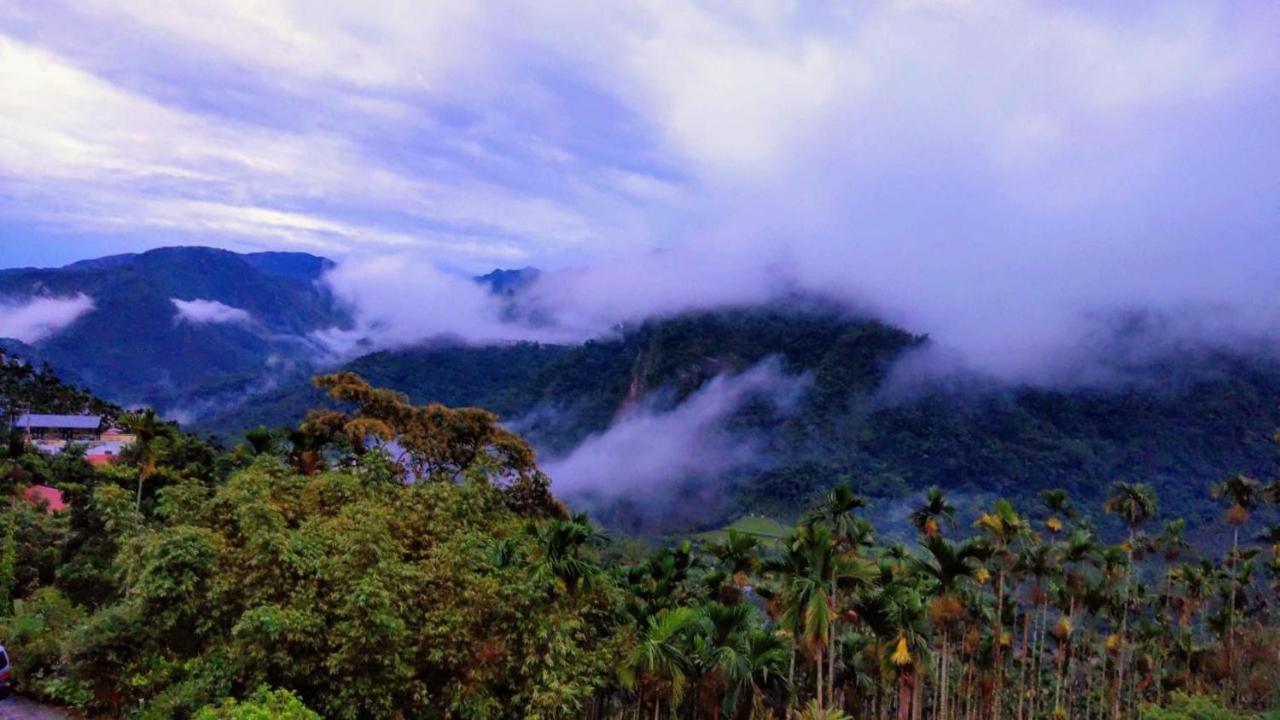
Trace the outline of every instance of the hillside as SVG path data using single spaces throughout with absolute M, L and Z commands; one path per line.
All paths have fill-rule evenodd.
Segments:
M 937 483 L 972 501 L 1000 494 L 1031 499 L 1040 488 L 1064 487 L 1083 498 L 1099 498 L 1116 479 L 1151 481 L 1172 506 L 1199 517 L 1206 484 L 1242 470 L 1268 478 L 1280 470 L 1280 457 L 1270 435 L 1280 424 L 1280 367 L 1273 362 L 1223 356 L 1198 358 L 1192 367 L 1151 368 L 1149 381 L 1139 386 L 1075 392 L 1014 388 L 967 393 L 937 390 L 903 402 L 887 403 L 880 394 L 888 370 L 901 354 L 925 341 L 895 328 L 820 311 L 744 310 L 695 315 L 646 323 L 615 337 L 568 348 L 525 344 L 484 348 L 450 347 L 412 349 L 366 355 L 345 366 L 375 383 L 405 392 L 415 401 L 482 406 L 493 410 L 532 440 L 545 461 L 564 456 L 592 435 L 607 431 L 625 410 L 641 401 L 658 421 L 721 373 L 740 373 L 768 356 L 780 356 L 784 373 L 810 376 L 808 389 L 790 414 L 748 402 L 722 421 L 721 430 L 752 439 L 762 461 L 691 480 L 713 482 L 727 492 L 693 504 L 676 483 L 668 497 L 637 502 L 624 492 L 594 511 L 611 525 L 627 529 L 651 529 L 677 517 L 671 513 L 691 506 L 692 524 L 705 526 L 749 512 L 789 517 L 840 478 L 853 478 L 862 492 L 886 501 Z M 208 428 L 228 435 L 261 424 L 276 426 L 290 423 L 324 401 L 318 390 L 300 383 L 262 396 L 235 412 L 213 418 Z M 653 437 L 654 446 L 670 438 Z
M 22 357 L 11 354 L 0 348 L 0 422 L 6 430 L 11 416 L 24 412 L 56 414 L 94 414 L 113 417 L 120 413 L 121 409 L 92 395 L 88 390 L 70 385 L 62 381 L 53 370 L 46 366 L 38 367 Z
M 298 253 L 267 253 L 244 255 L 209 248 L 185 247 L 88 260 L 57 269 L 13 269 L 0 271 L 0 298 L 17 304 L 34 298 L 88 296 L 94 307 L 56 333 L 32 343 L 23 353 L 47 362 L 61 375 L 122 404 L 146 403 L 168 411 L 193 390 L 209 383 L 223 383 L 239 374 L 260 386 L 266 379 L 307 372 L 313 351 L 306 334 L 344 322 L 346 318 L 326 291 L 314 282 L 333 263 L 322 258 Z M 195 303 L 184 316 L 177 302 Z

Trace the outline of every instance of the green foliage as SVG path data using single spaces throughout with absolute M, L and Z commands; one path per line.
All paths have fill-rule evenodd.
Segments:
M 240 702 L 231 697 L 215 707 L 208 707 L 201 710 L 195 716 L 196 720 L 320 720 L 321 716 L 310 710 L 292 693 L 286 690 L 271 691 L 264 686 L 258 689 L 251 698 Z
M 95 397 L 87 390 L 67 384 L 46 364 L 38 368 L 23 360 L 6 353 L 4 348 L 0 346 L 0 425 L 7 432 L 10 419 L 21 412 L 60 414 L 96 414 L 105 416 L 109 419 L 120 413 L 120 408 Z
M 515 489 L 514 477 L 540 475 L 528 444 L 483 412 L 418 405 L 342 374 L 321 381 L 353 410 L 317 412 L 303 427 L 224 452 L 143 414 L 128 420 L 149 437 L 119 465 L 93 470 L 80 459 L 11 458 L 11 467 L 64 488 L 71 512 L 51 516 L 8 496 L 0 510 L 0 587 L 13 601 L 0 626 L 24 686 L 41 697 L 115 717 L 136 718 L 590 718 L 628 716 L 690 718 L 845 717 L 1130 717 L 1145 703 L 1144 717 L 1239 718 L 1279 701 L 1280 551 L 1252 539 L 1274 500 L 1265 486 L 1246 483 L 1224 494 L 1255 511 L 1227 517 L 1240 542 L 1219 559 L 1197 523 L 1157 516 L 1156 491 L 1145 483 L 1116 482 L 1105 505 L 1130 531 L 1122 543 L 1110 544 L 1094 530 L 1085 499 L 1068 492 L 1044 492 L 1030 510 L 1006 498 L 988 501 L 974 523 L 962 522 L 946 490 L 935 487 L 898 505 L 913 541 L 884 543 L 852 482 L 831 487 L 791 530 L 763 518 L 747 518 L 716 537 L 654 549 L 612 545 L 584 514 L 570 515 L 538 486 Z M 1176 694 L 1188 687 L 1219 694 L 1222 703 Z M 372 437 L 396 443 L 396 459 L 380 453 Z
M 1031 507 L 1041 489 L 1061 489 L 1094 513 L 1114 480 L 1144 481 L 1159 492 L 1167 512 L 1207 523 L 1214 515 L 1203 501 L 1205 485 L 1236 472 L 1270 478 L 1280 471 L 1280 459 L 1271 440 L 1271 429 L 1280 425 L 1280 368 L 1269 361 L 1210 356 L 1148 369 L 1143 382 L 1106 391 L 1071 392 L 1025 388 L 972 388 L 926 387 L 912 395 L 888 379 L 889 368 L 924 341 L 895 328 L 811 308 L 715 311 L 659 320 L 624 329 L 620 336 L 567 347 L 532 345 L 481 348 L 451 347 L 379 352 L 355 360 L 347 367 L 381 386 L 404 392 L 414 402 L 482 406 L 510 421 L 545 455 L 562 453 L 610 425 L 621 407 L 645 394 L 660 408 L 676 404 L 719 373 L 740 371 L 769 356 L 779 355 L 787 372 L 810 374 L 813 383 L 793 413 L 780 417 L 766 408 L 746 406 L 728 424 L 762 441 L 771 465 L 720 477 L 728 501 L 704 520 L 703 530 L 747 514 L 794 518 L 838 480 L 856 477 L 858 493 L 872 500 L 888 501 L 936 484 L 958 495 L 1007 496 Z M 243 410 L 211 419 L 208 427 L 232 436 L 254 426 L 295 423 L 323 400 L 315 389 L 300 383 L 246 403 Z M 616 530 L 648 530 L 621 506 L 593 508 L 597 517 Z
M 54 588 L 42 588 L 15 602 L 13 616 L 0 622 L 0 633 L 13 657 L 21 660 L 14 665 L 18 684 L 30 692 L 66 705 L 83 706 L 89 701 L 88 687 L 69 678 L 64 644 L 68 635 L 84 621 L 85 611 L 71 602 Z
M 1204 695 L 1189 695 L 1180 691 L 1173 694 L 1168 703 L 1162 706 L 1145 705 L 1141 708 L 1140 715 L 1141 720 L 1244 720 L 1261 717 L 1256 715 L 1242 714 L 1232 710 L 1215 699 Z

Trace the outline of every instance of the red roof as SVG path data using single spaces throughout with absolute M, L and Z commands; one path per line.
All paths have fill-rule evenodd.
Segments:
M 23 494 L 25 498 L 38 505 L 43 505 L 48 513 L 64 511 L 68 508 L 61 491 L 51 487 L 42 485 L 35 485 L 26 489 Z
M 84 457 L 92 466 L 99 466 L 111 464 L 117 462 L 119 456 L 108 454 L 91 454 Z

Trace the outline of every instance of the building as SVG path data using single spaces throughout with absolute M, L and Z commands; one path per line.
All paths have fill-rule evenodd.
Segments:
M 119 461 L 121 454 L 127 445 L 131 443 L 126 443 L 114 440 L 106 440 L 107 434 L 102 435 L 103 440 L 97 443 L 91 444 L 86 448 L 85 457 L 90 464 L 97 466 L 113 464 Z
M 136 440 L 136 436 L 130 433 L 124 431 L 116 427 L 109 427 L 100 434 L 99 441 L 103 443 L 114 443 L 120 446 L 125 446 L 130 445 Z
M 44 485 L 35 485 L 28 488 L 23 492 L 23 496 L 38 507 L 42 507 L 46 513 L 51 514 L 66 510 L 68 506 L 60 490 Z
M 17 417 L 12 427 L 22 433 L 27 439 L 35 441 L 55 441 L 85 443 L 98 441 L 102 422 L 101 416 L 91 415 L 68 415 L 24 414 Z

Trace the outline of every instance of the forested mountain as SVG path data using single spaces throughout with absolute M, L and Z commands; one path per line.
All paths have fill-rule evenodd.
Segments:
M 13 269 L 0 271 L 0 299 L 13 306 L 41 298 L 86 298 L 93 306 L 58 331 L 24 346 L 11 340 L 5 344 L 29 358 L 48 362 L 59 374 L 121 404 L 145 403 L 169 411 L 177 398 L 212 397 L 219 388 L 232 387 L 242 393 L 267 379 L 307 371 L 315 351 L 306 336 L 313 331 L 342 324 L 346 318 L 327 291 L 315 281 L 333 264 L 326 259 L 298 253 L 264 253 L 244 255 L 208 248 L 182 247 L 89 260 L 54 269 Z
M 727 531 L 649 547 L 613 539 L 551 494 L 530 446 L 484 410 L 415 405 L 348 372 L 316 378 L 334 403 L 280 434 L 251 432 L 244 443 L 224 449 L 141 412 L 121 419 L 139 438 L 114 464 L 95 467 L 74 451 L 47 458 L 14 443 L 0 446 L 0 630 L 21 691 L 101 717 L 143 720 L 435 718 L 590 720 L 637 718 L 761 720 L 1080 718 L 1087 720 L 1274 720 L 1280 689 L 1280 526 L 1274 523 L 1280 484 L 1237 474 L 1202 489 L 1197 502 L 1222 515 L 1203 522 L 1182 517 L 1147 483 L 1113 482 L 1098 499 L 1054 488 L 1021 505 L 997 498 L 963 509 L 956 495 L 936 487 L 902 499 L 908 531 L 885 533 L 889 518 L 846 483 L 835 484 L 788 527 L 767 534 Z M 28 498 L 37 481 L 62 491 L 69 507 L 54 513 Z M 1230 536 L 1221 547 L 1198 540 L 1213 528 Z M 1101 517 L 1111 518 L 1120 532 L 1097 532 Z
M 860 491 L 886 501 L 936 483 L 974 501 L 993 496 L 1031 497 L 1041 488 L 1064 487 L 1084 498 L 1099 498 L 1113 480 L 1151 481 L 1174 507 L 1199 517 L 1205 484 L 1233 471 L 1273 476 L 1280 464 L 1270 433 L 1280 425 L 1280 366 L 1266 360 L 1210 355 L 1150 368 L 1143 383 L 1083 391 L 1056 391 L 1030 388 L 936 389 L 898 399 L 885 396 L 885 379 L 898 358 L 928 341 L 887 325 L 811 309 L 721 311 L 648 322 L 619 334 L 571 347 L 522 344 L 492 347 L 434 347 L 381 352 L 359 358 L 345 366 L 376 384 L 405 392 L 413 401 L 485 406 L 530 438 L 545 461 L 564 456 L 592 435 L 606 432 L 628 408 L 641 404 L 654 416 L 656 432 L 663 432 L 663 413 L 678 407 L 717 376 L 739 374 L 767 357 L 780 357 L 783 373 L 807 379 L 807 390 L 789 413 L 748 401 L 724 419 L 721 428 L 751 439 L 759 461 L 706 476 L 691 473 L 692 486 L 711 481 L 728 490 L 716 503 L 695 503 L 701 522 L 711 524 L 745 512 L 789 517 L 841 478 L 855 479 Z M 209 427 L 230 436 L 249 427 L 291 424 L 325 399 L 317 389 L 300 384 L 267 394 L 231 414 L 213 418 Z M 632 503 L 625 494 L 595 512 L 617 528 L 652 528 L 655 504 L 689 505 L 676 482 L 665 497 Z
M 87 390 L 66 384 L 48 367 L 37 367 L 22 358 L 9 356 L 0 348 L 0 421 L 6 429 L 12 416 L 25 412 L 55 414 L 94 414 L 113 417 L 120 413 L 119 407 L 95 397 Z
M 860 490 L 888 506 L 905 492 L 939 484 L 975 501 L 1000 494 L 1027 497 L 1044 487 L 1064 487 L 1095 498 L 1115 479 L 1150 480 L 1174 505 L 1191 513 L 1205 483 L 1230 472 L 1274 473 L 1279 464 L 1268 434 L 1280 424 L 1280 367 L 1268 359 L 1213 354 L 1171 359 L 1141 369 L 1139 382 L 1093 390 L 1050 390 L 1009 386 L 922 387 L 907 395 L 887 392 L 890 373 L 907 353 L 927 346 L 928 339 L 877 322 L 850 316 L 816 301 L 798 301 L 767 308 L 734 309 L 655 319 L 579 345 L 514 344 L 482 346 L 438 344 L 377 352 L 353 359 L 344 368 L 423 403 L 486 407 L 530 439 L 555 475 L 573 472 L 574 495 L 614 528 L 643 531 L 710 526 L 749 512 L 788 518 L 840 478 L 856 479 Z M 145 403 L 231 441 L 254 426 L 280 427 L 298 422 L 308 409 L 328 402 L 308 378 L 324 367 L 310 335 L 348 320 L 319 279 L 332 262 L 297 253 L 238 254 L 203 248 L 173 248 L 79 262 L 60 269 L 0 270 L 0 298 L 88 296 L 94 306 L 61 331 L 30 344 L 0 340 L 0 346 L 118 404 Z M 638 502 L 633 491 L 659 480 L 618 471 L 624 453 L 605 444 L 591 465 L 566 463 L 580 448 L 639 415 L 648 423 L 645 453 L 655 456 L 684 434 L 699 435 L 682 451 L 688 466 L 664 469 L 663 492 Z M 798 398 L 780 408 L 765 386 L 733 401 L 693 431 L 676 423 L 701 395 L 775 358 L 778 378 L 799 388 Z M 538 270 L 496 270 L 476 279 L 515 307 Z

